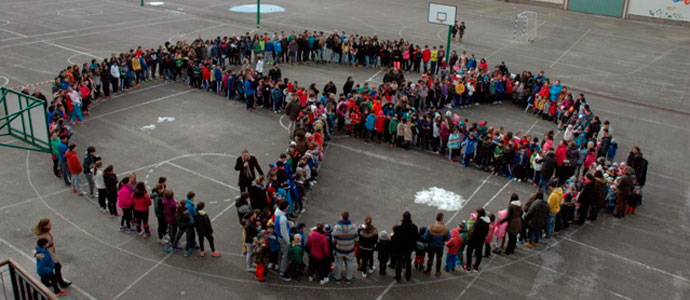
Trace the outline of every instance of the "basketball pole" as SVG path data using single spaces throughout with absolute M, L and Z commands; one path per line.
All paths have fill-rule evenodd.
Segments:
M 257 23 L 256 27 L 259 28 L 260 26 L 260 0 L 257 0 Z
M 141 6 L 144 6 L 144 0 L 141 0 Z
M 448 37 L 447 42 L 446 57 L 446 63 L 449 64 L 449 60 L 451 49 L 451 44 L 453 25 L 449 25 Z

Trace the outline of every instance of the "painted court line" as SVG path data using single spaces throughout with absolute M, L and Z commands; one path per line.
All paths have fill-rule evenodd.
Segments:
M 500 195 L 503 191 L 512 181 L 513 180 L 508 180 L 490 199 L 490 200 L 485 203 L 482 207 L 485 208 L 492 202 L 496 199 L 498 195 Z
M 133 287 L 140 281 L 147 276 L 165 261 L 173 255 L 173 253 L 170 253 L 167 255 L 159 261 L 153 266 L 141 275 L 131 283 L 124 289 L 117 294 L 113 299 L 118 299 L 127 292 Z
M 684 281 L 690 283 L 690 279 L 674 274 L 640 262 L 635 260 L 630 259 L 622 256 L 587 244 L 574 240 L 569 237 L 565 237 L 562 239 L 585 247 L 600 252 L 604 253 L 622 260 L 627 262 L 633 264 L 643 267 L 649 270 L 652 270 L 672 277 L 678 280 Z
M 455 299 L 458 300 L 462 298 L 462 297 L 471 286 L 479 279 L 480 275 L 484 273 L 487 269 L 486 267 L 481 271 L 480 270 L 468 285 L 467 285 Z M 485 266 L 487 266 L 497 257 L 497 255 L 493 255 L 491 259 L 487 262 Z
M 548 67 L 551 68 L 574 48 L 591 30 L 591 28 L 589 28 L 580 38 L 557 59 Z
M 468 198 L 466 203 L 469 203 L 483 186 L 486 184 L 491 177 L 491 172 L 474 191 Z M 446 223 L 447 224 L 451 224 L 451 223 L 453 220 L 464 207 L 464 206 L 459 209 L 450 217 Z
M 384 295 L 395 285 L 396 281 L 397 280 L 393 280 L 386 288 L 376 299 L 377 300 L 382 300 Z
M 527 260 L 525 260 L 521 262 L 528 264 L 537 268 L 545 270 L 553 273 L 558 274 L 561 276 L 564 276 L 587 285 L 589 283 L 575 276 L 572 276 L 562 272 L 560 272 L 551 268 L 547 267 L 531 262 Z M 607 289 L 603 288 L 600 288 L 603 290 L 617 297 L 628 300 L 632 300 L 633 299 L 628 297 Z
M 92 117 L 86 120 L 89 121 L 99 119 L 107 116 L 132 109 L 138 107 L 146 105 L 164 100 L 170 98 L 186 94 L 194 91 L 192 90 L 188 90 L 166 96 L 158 98 L 143 102 L 133 105 L 120 109 L 105 113 Z
M 176 164 L 169 161 L 167 161 L 164 163 L 180 169 L 201 177 L 233 190 L 238 191 L 240 189 L 236 187 L 223 182 L 214 178 L 207 176 L 195 171 Z

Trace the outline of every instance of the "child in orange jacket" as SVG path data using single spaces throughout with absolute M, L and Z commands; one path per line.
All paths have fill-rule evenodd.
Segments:
M 451 230 L 451 238 L 446 243 L 447 250 L 445 267 L 445 271 L 448 272 L 455 271 L 456 267 L 457 257 L 461 246 L 463 242 L 462 238 L 459 230 Z

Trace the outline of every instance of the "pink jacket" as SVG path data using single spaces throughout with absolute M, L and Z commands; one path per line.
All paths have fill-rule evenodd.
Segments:
M 307 246 L 310 250 L 310 254 L 314 259 L 321 260 L 329 256 L 329 252 L 328 239 L 326 235 L 316 231 L 312 231 L 308 237 L 307 242 Z
M 508 209 L 504 209 L 499 211 L 498 210 L 497 226 L 495 230 L 495 235 L 497 239 L 501 239 L 505 237 L 506 231 L 509 223 L 507 222 L 501 224 L 501 221 L 505 219 L 507 217 L 508 213 Z
M 126 185 L 122 185 L 118 192 L 117 203 L 118 207 L 122 208 L 123 209 L 127 209 L 131 208 L 133 204 L 132 201 L 132 194 L 129 189 L 130 188 Z
M 490 243 L 493 241 L 493 237 L 495 232 L 496 226 L 496 222 L 494 221 L 489 224 L 489 229 L 488 233 L 486 237 L 485 243 Z
M 459 230 L 451 230 L 451 238 L 444 244 L 447 248 L 447 254 L 456 255 L 459 253 L 459 250 L 462 244 L 462 238 L 459 233 Z

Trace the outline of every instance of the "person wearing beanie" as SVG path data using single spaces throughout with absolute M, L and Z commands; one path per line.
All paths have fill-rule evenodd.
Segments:
M 386 275 L 386 266 L 391 256 L 391 240 L 390 236 L 386 230 L 379 231 L 378 239 L 378 243 L 376 244 L 375 251 L 378 252 L 379 270 L 379 275 Z

